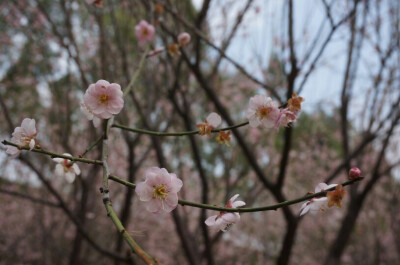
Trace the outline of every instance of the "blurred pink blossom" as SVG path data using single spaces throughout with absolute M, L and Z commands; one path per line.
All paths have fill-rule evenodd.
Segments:
M 68 182 L 71 183 L 75 180 L 75 175 L 79 175 L 81 171 L 80 170 L 80 169 L 76 163 L 71 164 L 71 160 L 62 158 L 53 158 L 53 162 L 54 161 L 59 164 L 56 165 L 55 172 L 58 177 L 65 177 Z M 71 156 L 71 154 L 67 153 L 62 154 L 66 156 Z
M 350 180 L 355 179 L 360 177 L 362 172 L 361 171 L 359 168 L 355 167 L 353 168 L 351 168 L 349 172 L 349 178 Z
M 152 41 L 154 37 L 155 32 L 155 28 L 146 21 L 145 20 L 141 20 L 140 23 L 135 26 L 135 30 L 136 36 L 138 39 L 139 43 L 143 43 Z
M 225 232 L 234 224 L 240 221 L 240 217 L 239 213 L 235 212 L 221 212 L 217 215 L 213 215 L 206 219 L 205 224 L 208 226 L 213 226 L 217 227 L 221 231 Z M 240 207 L 245 205 L 245 202 L 241 201 L 235 201 L 239 196 L 239 194 L 236 194 L 229 200 L 225 206 L 227 208 L 235 208 Z
M 221 123 L 222 121 L 221 117 L 217 113 L 213 112 L 211 113 L 207 116 L 206 120 L 210 126 L 214 127 L 214 128 L 218 127 Z
M 191 39 L 191 38 L 190 34 L 186 32 L 183 32 L 178 35 L 178 44 L 183 47 L 184 46 L 185 46 L 190 43 Z
M 211 131 L 220 125 L 222 121 L 221 117 L 217 113 L 213 112 L 209 114 L 204 122 L 196 125 L 199 129 L 199 135 L 206 135 L 210 136 L 211 135 Z
M 176 208 L 178 203 L 178 196 L 177 194 L 183 185 L 183 182 L 177 178 L 176 174 L 168 172 L 165 168 L 152 167 L 147 169 L 145 173 L 145 181 L 138 183 L 135 190 L 140 200 L 146 203 L 146 208 L 149 212 L 156 213 L 160 212 L 162 210 L 166 212 L 170 212 Z
M 282 110 L 281 110 L 275 124 L 274 128 L 277 130 L 281 127 L 285 127 L 289 126 L 290 123 L 298 121 L 295 113 L 286 108 Z
M 124 105 L 123 94 L 120 85 L 115 83 L 110 84 L 108 81 L 103 80 L 99 80 L 95 84 L 91 84 L 85 93 L 84 98 L 84 104 L 87 110 L 86 113 L 84 106 L 83 109 L 85 114 L 90 120 L 89 116 L 92 114 L 97 117 L 101 119 L 108 119 L 120 112 Z
M 35 125 L 35 119 L 25 118 L 22 122 L 21 127 L 16 127 L 12 135 L 11 142 L 12 142 L 18 145 L 26 147 L 29 146 L 31 151 L 35 146 L 36 144 L 36 140 L 35 138 L 37 134 L 37 133 Z M 14 157 L 18 156 L 20 154 L 21 150 L 20 150 L 16 147 L 12 146 L 8 146 L 6 152 Z
M 280 113 L 279 106 L 277 102 L 273 102 L 271 98 L 264 95 L 258 95 L 251 97 L 249 102 L 249 106 L 246 112 L 246 116 L 249 120 L 250 127 L 259 127 L 257 126 L 262 125 L 268 128 L 274 128 L 279 117 Z

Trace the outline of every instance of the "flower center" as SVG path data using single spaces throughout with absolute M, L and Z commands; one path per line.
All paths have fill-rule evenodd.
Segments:
M 99 97 L 99 102 L 100 104 L 107 103 L 109 98 L 108 95 L 104 94 Z
M 154 189 L 153 194 L 153 198 L 154 198 L 158 199 L 163 200 L 167 197 L 168 193 L 168 191 L 164 184 L 160 184 L 162 185 L 153 186 Z
M 71 168 L 72 166 L 72 164 L 69 160 L 65 159 L 64 159 L 63 163 L 64 161 L 64 170 L 67 170 Z
M 142 35 L 145 36 L 149 35 L 149 32 L 147 28 L 143 28 L 142 31 Z
M 258 109 L 256 114 L 261 120 L 266 117 L 267 117 L 270 112 L 271 112 L 271 108 L 269 107 L 262 107 Z

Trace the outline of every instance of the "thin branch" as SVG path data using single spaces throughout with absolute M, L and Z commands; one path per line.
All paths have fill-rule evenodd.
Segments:
M 27 200 L 31 201 L 32 202 L 41 204 L 47 206 L 56 208 L 60 208 L 60 204 L 58 203 L 53 202 L 34 197 L 29 195 L 18 192 L 8 190 L 0 188 L 0 193 L 6 194 L 12 196 L 13 196 Z
M 307 195 L 296 199 L 290 200 L 267 206 L 247 208 L 232 208 L 220 207 L 207 204 L 198 203 L 180 199 L 178 202 L 180 205 L 185 206 L 185 205 L 197 208 L 207 209 L 215 211 L 226 212 L 238 212 L 242 213 L 247 212 L 255 212 L 276 210 L 287 206 L 308 200 L 313 199 L 311 198 L 326 196 L 326 191 L 331 191 L 335 189 L 335 187 L 330 188 L 324 191 Z M 110 175 L 109 179 L 119 183 L 128 187 L 134 189 L 136 188 L 136 184 L 129 182 L 118 177 L 114 175 Z M 347 186 L 364 179 L 361 177 L 356 179 L 351 180 L 341 183 L 342 186 Z
M 358 6 L 356 6 L 351 10 L 348 15 L 347 15 L 341 20 L 332 27 L 330 32 L 321 47 L 311 64 L 302 81 L 297 92 L 299 94 L 301 93 L 308 78 L 315 68 L 316 65 L 323 53 L 328 44 L 333 36 L 335 32 L 341 25 L 355 14 L 356 8 Z
M 274 88 L 259 80 L 245 70 L 243 66 L 242 66 L 227 55 L 222 49 L 218 47 L 209 40 L 208 39 L 200 30 L 187 21 L 175 11 L 165 6 L 165 10 L 167 11 L 177 20 L 192 31 L 210 46 L 217 51 L 227 60 L 235 66 L 237 70 L 238 70 L 244 75 L 255 83 L 261 86 L 269 91 L 275 98 L 279 100 L 281 98 L 280 97 Z
M 102 134 L 98 139 L 86 148 L 84 152 L 80 155 L 79 156 L 79 157 L 83 157 L 96 146 L 100 143 L 103 137 Z
M 155 265 L 160 263 L 152 257 L 142 249 L 125 229 L 114 210 L 111 203 L 109 190 L 108 187 L 109 171 L 107 162 L 108 154 L 108 125 L 109 119 L 104 124 L 104 131 L 102 145 L 102 152 L 103 174 L 103 178 L 101 191 L 103 195 L 103 202 L 106 209 L 108 215 L 116 227 L 119 232 L 127 243 L 133 252 L 137 254 L 146 264 L 151 265 Z
M 26 150 L 47 155 L 48 155 L 52 158 L 62 158 L 70 160 L 74 162 L 81 162 L 91 164 L 103 165 L 103 162 L 99 160 L 95 160 L 70 156 L 65 155 L 56 153 L 42 149 L 34 148 L 31 151 L 29 147 L 24 146 L 20 146 L 14 143 L 10 142 L 6 140 L 2 140 L 2 144 L 16 147 L 21 150 Z
M 199 133 L 199 130 L 188 131 L 178 132 L 168 132 L 154 131 L 142 129 L 135 128 L 131 128 L 120 124 L 113 124 L 112 127 L 118 128 L 129 131 L 138 133 L 143 134 L 158 136 L 177 136 L 194 135 Z M 211 130 L 212 133 L 216 133 L 222 131 L 230 130 L 248 125 L 250 123 L 248 122 L 244 122 L 239 124 L 219 129 L 215 129 Z

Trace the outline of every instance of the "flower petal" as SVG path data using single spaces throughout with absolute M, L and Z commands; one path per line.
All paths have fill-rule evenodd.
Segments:
M 143 201 L 148 201 L 152 199 L 153 193 L 153 188 L 145 183 L 146 182 L 141 182 L 137 184 L 136 187 L 135 191 L 139 197 L 140 200 Z
M 214 215 L 209 217 L 205 220 L 205 224 L 208 226 L 212 226 L 216 225 L 216 221 L 217 215 Z
M 155 199 L 153 199 L 147 202 L 146 203 L 146 210 L 153 213 L 156 213 L 162 209 L 162 204 L 161 200 Z
M 61 164 L 57 164 L 55 168 L 55 172 L 56 176 L 60 177 L 64 177 L 64 168 Z

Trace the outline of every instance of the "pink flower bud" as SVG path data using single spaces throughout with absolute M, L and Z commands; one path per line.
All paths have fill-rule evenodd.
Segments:
M 190 43 L 191 38 L 190 34 L 186 33 L 188 32 L 182 32 L 184 33 L 180 33 L 178 37 L 178 42 L 181 47 L 185 46 Z
M 361 171 L 359 168 L 353 167 L 355 168 L 351 168 L 349 172 L 349 178 L 350 180 L 355 179 L 360 177 L 362 172 Z

